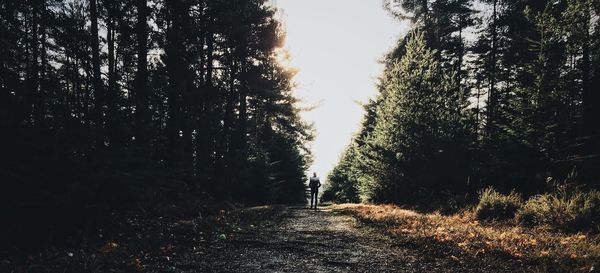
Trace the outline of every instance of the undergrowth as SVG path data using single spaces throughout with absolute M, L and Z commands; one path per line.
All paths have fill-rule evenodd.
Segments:
M 479 202 L 475 210 L 476 217 L 481 220 L 492 220 L 490 219 L 501 220 L 510 219 L 514 217 L 518 210 L 522 207 L 523 203 L 521 196 L 519 194 L 512 192 L 508 195 L 504 195 L 490 187 L 479 191 Z
M 566 233 L 551 229 L 546 226 L 525 227 L 506 221 L 479 221 L 474 210 L 464 210 L 458 213 L 448 216 L 443 215 L 438 212 L 422 214 L 390 205 L 343 204 L 333 206 L 333 210 L 351 215 L 368 224 L 375 224 L 391 234 L 398 234 L 400 238 L 427 239 L 442 244 L 448 245 L 458 250 L 468 253 L 471 257 L 480 258 L 487 257 L 493 259 L 500 257 L 521 261 L 518 264 L 527 264 L 529 269 L 533 272 L 593 272 L 600 264 L 600 236 L 596 234 L 584 233 Z

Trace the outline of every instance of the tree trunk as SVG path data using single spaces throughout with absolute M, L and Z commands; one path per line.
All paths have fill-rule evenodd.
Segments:
M 107 114 L 107 126 L 111 136 L 111 145 L 119 144 L 120 135 L 117 131 L 118 125 L 117 127 L 118 120 L 117 113 L 118 97 L 115 55 L 115 34 L 116 30 L 115 21 L 115 4 L 114 0 L 107 0 L 106 3 L 108 12 L 107 25 L 107 35 L 108 57 L 108 92 L 107 107 L 108 105 Z
M 92 83 L 94 91 L 94 105 L 95 107 L 94 120 L 96 128 L 96 138 L 98 146 L 103 145 L 104 107 L 104 96 L 101 76 L 100 63 L 100 56 L 98 28 L 98 21 L 97 0 L 90 0 L 91 37 L 92 63 L 93 78 Z
M 494 0 L 493 3 L 492 21 L 491 38 L 490 58 L 489 75 L 489 86 L 487 102 L 487 119 L 486 121 L 487 133 L 491 135 L 492 123 L 494 118 L 494 114 L 496 105 L 496 92 L 495 88 L 496 82 L 496 63 L 497 35 L 497 0 Z
M 30 61 L 28 65 L 27 74 L 27 78 L 26 86 L 27 90 L 28 98 L 26 102 L 29 106 L 28 113 L 28 117 L 35 127 L 37 120 L 38 106 L 39 78 L 39 39 L 38 35 L 39 27 L 39 16 L 35 7 L 32 7 L 31 16 L 31 34 L 29 46 L 31 51 L 31 57 Z
M 150 115 L 148 107 L 149 93 L 147 84 L 148 78 L 147 64 L 148 45 L 147 47 L 148 33 L 147 18 L 149 9 L 148 9 L 146 0 L 136 0 L 137 10 L 137 22 L 136 26 L 137 42 L 137 57 L 138 55 L 137 69 L 135 81 L 135 96 L 136 106 L 135 117 L 136 141 L 142 145 L 147 143 L 149 130 L 147 129 L 150 122 Z
M 183 134 L 188 132 L 183 132 L 184 122 L 185 117 L 182 115 L 183 103 L 182 99 L 185 92 L 187 83 L 185 78 L 188 65 L 185 58 L 185 43 L 183 31 L 184 21 L 184 17 L 188 11 L 181 0 L 173 0 L 167 2 L 169 11 L 171 24 L 167 34 L 167 70 L 169 75 L 168 90 L 168 106 L 167 133 L 168 149 L 170 149 L 169 155 L 171 162 L 179 161 L 183 151 Z

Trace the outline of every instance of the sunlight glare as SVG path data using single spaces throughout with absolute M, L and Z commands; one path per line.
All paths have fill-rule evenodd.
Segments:
M 406 31 L 406 25 L 392 18 L 383 8 L 382 2 L 378 0 L 279 0 L 276 2 L 287 34 L 286 47 L 289 51 L 290 56 L 281 56 L 283 64 L 300 69 L 294 80 L 299 84 L 295 94 L 302 100 L 305 107 L 317 106 L 314 110 L 302 113 L 304 119 L 315 124 L 317 134 L 313 147 L 314 162 L 309 171 L 316 171 L 323 179 L 329 173 L 353 135 L 357 130 L 363 113 L 361 105 L 355 102 L 365 102 L 375 94 L 375 84 L 382 67 L 378 61 L 395 43 L 400 34 Z

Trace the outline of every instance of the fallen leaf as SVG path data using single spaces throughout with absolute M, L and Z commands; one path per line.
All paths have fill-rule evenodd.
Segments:
M 524 256 L 524 254 L 520 252 L 516 251 L 512 253 L 513 256 L 518 257 L 519 257 L 519 258 Z
M 131 261 L 126 265 L 130 268 L 138 272 L 142 272 L 144 268 L 142 264 L 141 265 L 141 260 L 139 258 L 135 258 L 135 259 Z
M 163 246 L 160 248 L 163 254 L 168 254 L 173 251 L 174 247 L 175 248 L 172 244 L 168 244 L 168 245 Z
M 98 249 L 99 252 L 104 253 L 109 253 L 113 251 L 119 246 L 116 242 L 112 241 L 110 241 Z

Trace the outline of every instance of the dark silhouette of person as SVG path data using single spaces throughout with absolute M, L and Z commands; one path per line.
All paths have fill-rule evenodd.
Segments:
M 314 207 L 315 211 L 317 209 L 318 195 L 318 191 L 321 186 L 321 184 L 318 176 L 314 172 L 312 177 L 310 177 L 309 185 L 311 192 L 311 198 L 310 207 L 312 210 L 313 206 L 313 199 L 314 201 Z

